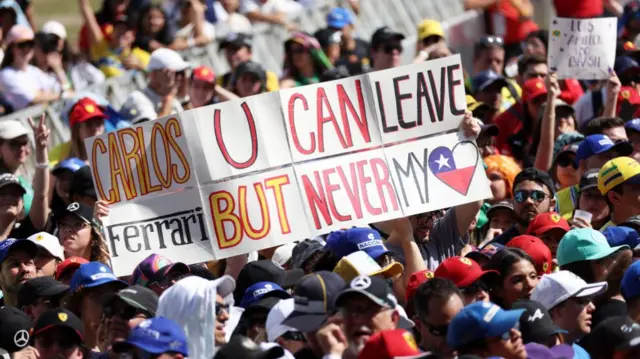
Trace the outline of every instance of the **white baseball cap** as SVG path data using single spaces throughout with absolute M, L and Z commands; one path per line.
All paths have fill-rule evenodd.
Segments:
M 28 237 L 27 239 L 34 243 L 38 246 L 45 249 L 50 255 L 62 261 L 66 260 L 65 259 L 63 247 L 60 244 L 58 238 L 46 232 L 39 232 Z
M 347 282 L 349 282 L 355 278 L 362 275 L 369 276 L 383 275 L 386 278 L 394 278 L 402 274 L 404 268 L 400 262 L 393 262 L 382 269 L 365 251 L 356 251 L 340 259 L 333 271 L 342 277 Z
M 186 61 L 182 58 L 180 54 L 173 50 L 166 48 L 161 48 L 152 52 L 147 68 L 147 71 L 161 70 L 168 69 L 174 71 L 183 71 L 191 67 L 190 63 Z
M 293 242 L 281 246 L 276 249 L 273 254 L 272 261 L 273 261 L 283 267 L 291 258 L 293 249 L 297 243 Z
M 564 270 L 545 275 L 541 278 L 538 284 L 533 291 L 531 295 L 531 299 L 540 303 L 549 311 L 556 306 L 569 299 L 575 297 L 588 297 L 602 294 L 608 287 L 606 282 L 600 282 L 589 284 L 579 277 L 570 271 Z
M 53 34 L 64 40 L 68 39 L 67 38 L 67 33 L 65 28 L 63 24 L 57 21 L 51 20 L 53 21 L 48 21 L 42 26 L 41 31 L 42 32 L 48 34 Z
M 29 132 L 25 126 L 21 122 L 17 120 L 7 119 L 9 120 L 4 120 L 0 121 L 0 139 L 6 140 L 10 140 L 28 134 Z
M 268 342 L 275 342 L 275 340 L 287 332 L 298 332 L 298 330 L 292 327 L 282 324 L 287 317 L 294 311 L 294 298 L 280 300 L 269 312 L 265 324 L 267 335 Z

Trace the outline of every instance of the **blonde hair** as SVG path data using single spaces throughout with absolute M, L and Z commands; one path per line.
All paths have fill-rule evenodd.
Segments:
M 101 233 L 97 229 L 92 227 L 90 244 L 91 248 L 90 255 L 90 261 L 95 261 L 100 262 L 110 267 L 110 255 L 105 241 Z

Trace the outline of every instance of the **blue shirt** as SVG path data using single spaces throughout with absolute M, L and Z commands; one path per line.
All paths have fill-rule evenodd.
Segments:
M 573 343 L 572 347 L 574 351 L 574 359 L 591 359 L 591 358 L 587 351 L 583 348 L 577 344 Z

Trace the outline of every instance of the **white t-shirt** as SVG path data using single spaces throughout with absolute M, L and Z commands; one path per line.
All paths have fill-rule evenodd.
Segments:
M 13 106 L 14 112 L 26 108 L 35 98 L 39 91 L 47 91 L 55 93 L 59 93 L 61 89 L 60 85 L 55 77 L 48 76 L 38 68 L 29 64 L 25 70 L 17 70 L 10 66 L 0 70 L 0 89 L 6 100 Z
M 194 37 L 194 27 L 193 23 L 189 23 L 189 24 L 182 28 L 177 31 L 175 35 L 176 38 L 183 38 L 190 39 Z M 204 26 L 203 30 L 206 37 L 211 40 L 215 39 L 215 33 L 216 33 L 214 25 L 206 21 L 205 21 L 203 25 Z

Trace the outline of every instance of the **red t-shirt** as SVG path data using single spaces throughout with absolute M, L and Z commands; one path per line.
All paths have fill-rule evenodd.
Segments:
M 516 44 L 522 42 L 530 32 L 537 31 L 539 28 L 533 20 L 529 19 L 523 21 L 518 10 L 508 1 L 501 1 L 497 4 L 490 7 L 489 12 L 490 19 L 493 35 L 501 36 L 506 44 Z
M 588 18 L 599 17 L 603 12 L 603 6 L 604 8 L 603 0 L 554 0 L 554 4 L 556 11 L 558 17 L 575 18 Z
M 88 54 L 91 46 L 90 42 L 89 31 L 85 23 L 80 30 L 79 39 L 79 48 L 81 52 Z M 113 31 L 113 25 L 109 23 L 101 23 L 100 26 L 102 30 L 103 35 L 108 41 Z
M 523 127 L 524 113 L 524 108 L 521 102 L 518 102 L 499 115 L 494 120 L 494 124 L 498 127 L 499 132 L 495 139 L 495 144 L 501 155 L 513 156 L 513 152 L 511 147 L 511 143 L 509 143 L 509 138 L 520 131 Z M 530 144 L 532 137 L 528 136 L 527 140 Z

